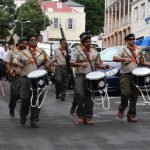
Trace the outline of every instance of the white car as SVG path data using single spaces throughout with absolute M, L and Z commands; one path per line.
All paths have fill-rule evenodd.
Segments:
M 68 46 L 70 50 L 73 50 L 73 48 L 80 44 L 80 41 L 76 42 L 73 42 L 69 43 L 68 41 Z M 93 48 L 97 48 L 98 46 L 98 44 L 94 42 L 91 43 L 92 47 Z

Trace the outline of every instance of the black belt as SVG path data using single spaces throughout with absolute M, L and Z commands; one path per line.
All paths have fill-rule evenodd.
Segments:
M 130 73 L 121 73 L 119 74 L 126 75 L 132 75 L 131 71 Z
M 77 73 L 76 76 L 86 77 L 85 76 L 87 75 L 83 73 Z
M 27 78 L 27 76 L 26 76 L 22 76 L 20 77 Z
M 68 66 L 64 65 L 56 65 L 56 69 L 57 67 L 60 68 L 66 68 Z

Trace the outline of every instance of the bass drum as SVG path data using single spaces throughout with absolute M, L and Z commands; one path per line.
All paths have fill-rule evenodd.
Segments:
M 106 86 L 106 78 L 105 73 L 99 71 L 95 71 L 95 72 L 88 73 L 86 76 L 86 84 L 88 89 L 91 90 L 96 91 L 104 89 Z
M 139 67 L 137 68 L 132 71 L 133 81 L 135 85 L 140 87 L 149 86 L 150 84 L 150 69 L 145 67 Z
M 31 87 L 32 89 L 36 89 L 40 88 L 40 89 L 44 88 L 44 87 L 49 85 L 49 79 L 48 74 L 46 70 L 37 70 L 30 72 L 27 77 L 28 77 L 31 83 Z

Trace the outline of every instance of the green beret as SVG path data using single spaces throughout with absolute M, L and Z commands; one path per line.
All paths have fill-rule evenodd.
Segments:
M 90 39 L 92 37 L 90 33 L 88 32 L 85 32 L 81 33 L 79 37 L 80 37 L 80 40 L 81 42 L 87 40 L 85 39 Z
M 27 38 L 25 37 L 21 37 L 18 41 L 18 43 L 21 43 L 23 41 L 27 41 Z

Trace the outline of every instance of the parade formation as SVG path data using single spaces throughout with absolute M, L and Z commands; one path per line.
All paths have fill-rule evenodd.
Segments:
M 70 0 L 54 1 L 45 1 L 41 0 L 27 1 L 22 2 L 15 6 L 14 1 L 5 1 L 0 2 L 0 12 L 4 14 L 0 20 L 0 61 L 0 102 L 3 113 L 0 117 L 0 150 L 6 149 L 12 146 L 11 143 L 16 144 L 12 149 L 19 150 L 24 149 L 49 150 L 68 150 L 72 149 L 81 150 L 119 150 L 127 150 L 129 145 L 132 150 L 144 150 L 144 146 L 149 148 L 150 124 L 149 114 L 150 96 L 150 39 L 147 26 L 150 25 L 150 12 L 149 10 L 146 19 L 146 9 L 150 7 L 150 0 L 141 2 L 137 0 L 130 1 L 120 0 L 92 1 L 88 0 L 85 2 L 81 0 L 86 6 Z M 93 40 L 96 36 L 97 32 L 101 32 L 98 37 L 98 41 Z M 142 48 L 142 43 L 147 42 L 149 44 Z M 141 17 L 137 16 L 141 10 Z M 6 31 L 11 32 L 8 37 Z M 3 139 L 5 132 L 7 137 Z M 11 14 L 12 9 L 16 12 Z M 17 136 L 12 137 L 17 132 Z M 100 24 L 105 27 L 99 27 Z M 117 93 L 117 97 L 113 96 Z M 100 6 L 100 11 L 97 10 Z M 5 31 L 3 36 L 3 29 Z
M 51 82 L 49 74 L 54 73 L 55 83 L 55 95 L 57 100 L 65 101 L 65 98 L 68 85 L 68 78 L 71 72 L 71 74 L 75 83 L 74 88 L 74 92 L 73 103 L 70 109 L 70 113 L 73 114 L 75 111 L 77 115 L 76 123 L 80 125 L 93 125 L 93 120 L 92 122 L 93 114 L 94 96 L 97 91 L 101 93 L 107 89 L 107 82 L 105 78 L 105 74 L 98 69 L 108 69 L 109 65 L 103 63 L 99 54 L 95 49 L 91 48 L 91 36 L 88 32 L 84 32 L 80 34 L 80 44 L 78 45 L 70 52 L 67 46 L 67 41 L 64 37 L 60 41 L 60 47 L 54 51 L 54 56 L 49 57 L 43 49 L 38 47 L 38 43 L 42 42 L 42 35 L 36 35 L 32 34 L 26 38 L 20 38 L 16 46 L 11 47 L 4 57 L 4 60 L 2 68 L 4 71 L 6 68 L 6 73 L 10 82 L 10 92 L 9 109 L 9 113 L 11 117 L 15 117 L 15 107 L 18 100 L 22 101 L 21 102 L 20 111 L 19 110 L 20 118 L 20 123 L 25 126 L 28 114 L 30 114 L 30 126 L 33 128 L 39 128 L 40 110 L 41 108 L 49 88 Z M 129 110 L 127 114 L 127 121 L 132 122 L 137 122 L 136 115 L 136 107 L 137 99 L 139 94 L 139 90 L 134 80 L 133 75 L 138 77 L 140 76 L 137 72 L 133 74 L 134 70 L 138 68 L 141 65 L 147 66 L 146 80 L 144 77 L 143 87 L 145 86 L 145 82 L 149 82 L 150 69 L 148 67 L 150 66 L 150 62 L 146 62 L 143 55 L 138 47 L 134 45 L 135 35 L 131 33 L 131 34 L 126 35 L 124 39 L 127 43 L 126 47 L 121 49 L 117 56 L 113 56 L 113 61 L 121 62 L 120 76 L 121 98 L 121 102 L 118 113 L 118 117 L 122 119 L 124 116 L 124 111 L 127 106 L 129 100 Z M 99 96 L 99 100 L 103 102 L 103 95 Z M 141 75 L 144 76 L 144 72 L 141 67 L 142 74 Z M 141 83 L 141 79 L 139 82 Z

